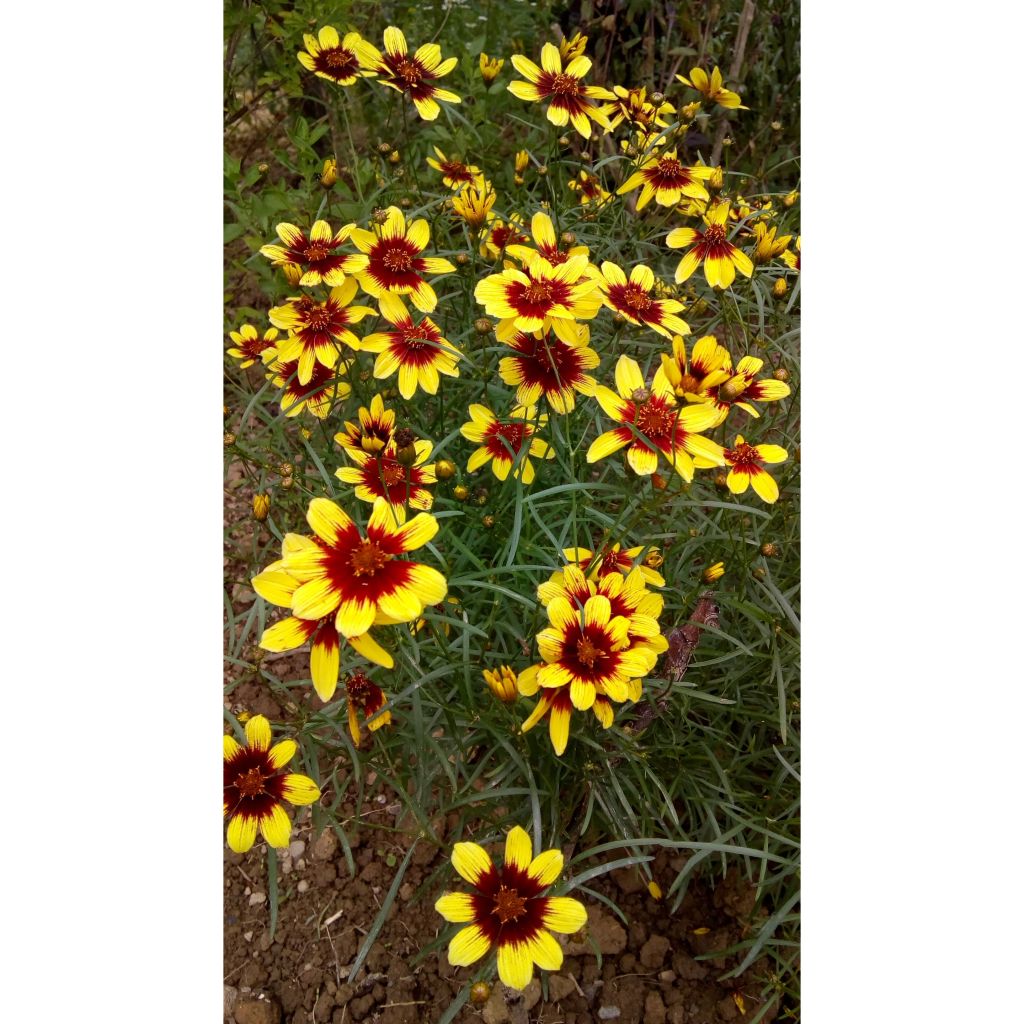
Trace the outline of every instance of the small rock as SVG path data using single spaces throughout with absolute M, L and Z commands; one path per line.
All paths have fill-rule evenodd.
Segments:
M 313 1016 L 314 1021 L 319 1022 L 329 1021 L 332 1015 L 335 1001 L 334 996 L 324 991 L 319 997 L 314 1005 Z
M 293 870 L 293 865 L 291 860 L 285 860 L 283 859 L 280 865 L 280 869 L 283 875 L 289 875 Z
M 252 893 L 249 898 L 248 903 L 250 906 L 254 906 L 262 904 L 267 901 L 267 896 L 265 893 L 257 891 Z
M 527 1011 L 532 1010 L 541 999 L 542 992 L 540 982 L 535 976 L 522 994 L 523 1003 Z
M 326 829 L 315 841 L 312 848 L 312 856 L 314 860 L 323 862 L 331 860 L 337 851 L 339 844 L 336 834 L 330 829 Z
M 626 895 L 632 894 L 646 889 L 646 883 L 635 867 L 625 867 L 612 872 L 611 877 L 622 892 Z
M 253 930 L 250 930 L 243 933 L 243 937 L 247 942 L 251 942 L 254 934 Z
M 626 947 L 627 935 L 625 929 L 614 917 L 597 907 L 590 907 L 588 913 L 588 923 L 583 935 L 570 936 L 565 947 L 565 953 L 570 956 L 592 953 L 591 943 L 584 936 L 588 934 L 603 955 L 613 955 L 621 953 Z
M 482 1014 L 485 1024 L 509 1024 L 510 1015 L 505 996 L 505 990 L 503 985 L 496 985 L 483 1008 Z
M 224 985 L 224 1018 L 230 1020 L 234 1012 L 238 999 L 239 993 L 236 987 L 228 985 Z
M 415 891 L 414 887 L 410 882 L 406 882 L 401 886 L 399 894 L 400 898 L 403 902 L 407 902 L 411 901 Z
M 550 1001 L 556 1003 L 572 995 L 576 994 L 576 987 L 571 978 L 560 976 L 562 975 L 554 975 L 549 978 L 549 993 Z
M 687 980 L 702 980 L 708 975 L 708 969 L 684 951 L 677 951 L 672 957 L 672 966 L 678 977 Z
M 646 998 L 645 1007 L 644 1024 L 666 1024 L 667 1016 L 667 1010 L 659 992 L 649 992 Z
M 653 935 L 644 944 L 640 952 L 640 960 L 644 967 L 650 970 L 657 970 L 661 968 L 670 948 L 670 941 L 663 936 Z
M 597 1013 L 598 1018 L 601 1020 L 611 1020 L 619 1018 L 621 1014 L 620 1008 L 616 1006 L 605 1006 L 600 1007 Z
M 234 1017 L 236 1024 L 280 1024 L 281 1018 L 281 1006 L 273 999 L 249 999 L 237 1004 Z
M 668 1011 L 668 1024 L 685 1024 L 685 1014 L 682 1005 L 675 1005 Z
M 298 882 L 297 890 L 300 894 L 306 892 L 309 888 L 309 883 L 304 879 Z
M 664 983 L 671 984 L 676 980 L 677 976 L 674 970 L 666 970 L 659 973 L 659 980 Z
M 258 943 L 259 949 L 264 952 L 268 951 L 273 943 L 271 936 L 268 930 L 262 934 Z
M 300 858 L 295 865 L 298 870 L 303 870 L 307 867 L 306 863 L 305 858 Z
M 289 844 L 288 851 L 291 857 L 296 860 L 303 856 L 306 848 L 305 842 L 301 840 L 294 840 Z
M 728 1021 L 736 1019 L 739 1015 L 739 1010 L 733 998 L 729 995 L 720 1000 L 717 1006 L 718 1013 L 722 1020 Z

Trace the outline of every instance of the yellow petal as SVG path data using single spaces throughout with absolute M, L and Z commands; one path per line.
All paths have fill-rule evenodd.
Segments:
M 245 724 L 245 731 L 248 747 L 259 750 L 269 750 L 271 743 L 271 730 L 269 722 L 263 715 L 256 715 Z
M 524 871 L 528 869 L 532 859 L 533 847 L 529 834 L 519 826 L 515 826 L 509 831 L 506 840 L 504 864 L 513 866 Z
M 287 765 L 296 754 L 298 747 L 296 741 L 289 739 L 285 739 L 280 741 L 272 747 L 269 753 L 269 761 L 272 767 L 277 771 Z
M 288 847 L 291 834 L 291 822 L 282 805 L 275 803 L 270 810 L 260 817 L 259 826 L 261 832 L 268 845 L 277 848 Z
M 289 773 L 284 777 L 282 793 L 285 799 L 297 806 L 305 806 L 313 803 L 320 798 L 320 790 L 312 779 L 304 775 L 296 773 Z
M 571 934 L 579 930 L 587 922 L 587 913 L 583 904 L 574 898 L 566 897 L 548 897 L 542 921 L 545 927 L 560 933 Z
M 257 835 L 257 818 L 241 814 L 237 814 L 229 822 L 227 832 L 227 839 L 230 849 L 237 853 L 244 853 L 251 849 Z
M 528 874 L 544 887 L 551 885 L 559 876 L 563 870 L 564 860 L 562 852 L 557 849 L 551 849 L 541 853 L 533 859 L 528 869 Z
M 476 924 L 460 930 L 451 941 L 448 954 L 449 962 L 454 966 L 467 966 L 475 962 L 485 955 L 490 948 L 491 943 L 481 929 Z
M 435 902 L 435 910 L 448 921 L 454 923 L 462 923 L 474 921 L 475 915 L 472 897 L 465 893 L 445 893 Z
M 527 942 L 529 955 L 538 968 L 545 970 L 557 970 L 561 968 L 563 960 L 563 952 L 558 943 L 549 932 L 541 930 Z
M 471 884 L 475 885 L 483 874 L 492 869 L 492 862 L 486 851 L 476 843 L 468 842 L 459 842 L 454 845 L 452 853 L 452 864 L 461 877 Z
M 497 961 L 499 977 L 506 986 L 519 990 L 525 989 L 533 978 L 533 961 L 527 944 L 520 942 L 511 942 L 499 946 Z

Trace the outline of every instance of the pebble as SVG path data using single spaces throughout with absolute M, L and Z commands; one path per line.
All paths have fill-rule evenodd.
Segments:
M 334 832 L 330 829 L 326 829 L 315 841 L 312 848 L 312 856 L 314 860 L 321 861 L 328 861 L 332 859 L 338 848 L 339 842 Z
M 600 1020 L 611 1020 L 619 1018 L 621 1014 L 620 1008 L 616 1006 L 601 1006 L 598 1011 L 597 1015 Z
M 249 898 L 248 902 L 250 906 L 254 906 L 262 904 L 267 901 L 267 896 L 265 893 L 257 891 L 252 893 Z
M 562 975 L 554 975 L 549 978 L 549 991 L 550 1001 L 556 1003 L 576 993 L 576 987 L 571 978 L 560 976 Z
M 224 995 L 224 1017 L 229 1020 L 231 1019 L 238 999 L 239 993 L 237 988 L 229 985 L 223 985 Z
M 527 988 L 523 990 L 522 997 L 526 1011 L 532 1010 L 541 999 L 542 991 L 540 983 L 535 976 L 531 981 Z
M 309 883 L 304 879 L 298 882 L 297 890 L 300 894 L 306 892 L 309 888 Z
M 240 1003 L 236 1007 L 234 1017 L 236 1024 L 280 1024 L 281 1018 L 281 1007 L 274 1001 L 263 999 L 251 999 Z
M 644 1024 L 666 1024 L 667 1014 L 667 1009 L 659 992 L 649 992 L 646 998 L 644 1012 Z
M 651 970 L 661 969 L 670 948 L 670 941 L 663 936 L 652 935 L 642 947 L 640 953 L 640 960 L 643 966 Z
M 296 864 L 296 868 L 303 871 L 306 867 L 306 862 L 304 858 L 300 858 Z
M 674 970 L 666 970 L 659 973 L 659 981 L 670 984 L 676 981 L 677 976 Z
M 243 937 L 247 942 L 251 942 L 254 934 L 253 930 L 250 930 L 243 933 Z
M 293 867 L 291 860 L 283 859 L 280 866 L 283 875 L 288 875 L 293 871 Z
M 295 840 L 290 843 L 288 850 L 291 857 L 296 860 L 304 854 L 306 847 L 305 841 L 300 840 Z
M 502 985 L 496 985 L 484 1007 L 482 1013 L 483 1021 L 487 1024 L 508 1024 L 511 1020 Z

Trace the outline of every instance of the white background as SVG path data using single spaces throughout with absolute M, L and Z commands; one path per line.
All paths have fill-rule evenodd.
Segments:
M 62 3 L 11 7 L 4 16 L 2 206 L 5 309 L 3 414 L 3 681 L 5 1020 L 217 1021 L 221 997 L 221 363 L 221 26 L 216 4 L 190 0 L 173 6 Z M 1004 3 L 804 3 L 803 307 L 804 684 L 804 1021 L 1001 1021 L 1014 1016 L 1020 922 L 1021 547 L 1020 326 L 1021 201 L 1019 8 Z

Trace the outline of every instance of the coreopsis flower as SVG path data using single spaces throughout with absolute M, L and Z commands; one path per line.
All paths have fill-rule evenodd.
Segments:
M 788 268 L 795 269 L 798 273 L 800 270 L 801 238 L 798 234 L 795 246 L 795 252 L 787 250 L 781 257 Z
M 661 154 L 655 152 L 642 159 L 637 168 L 617 190 L 617 195 L 623 195 L 643 185 L 642 190 L 636 204 L 636 210 L 641 211 L 653 197 L 659 205 L 669 207 L 678 205 L 683 197 L 705 200 L 709 199 L 709 193 L 702 183 L 710 178 L 713 168 L 702 165 L 686 166 L 678 160 L 676 148 Z
M 334 474 L 343 482 L 355 485 L 355 497 L 370 503 L 381 497 L 394 506 L 408 505 L 412 509 L 427 510 L 433 505 L 433 496 L 428 486 L 437 483 L 434 464 L 426 464 L 433 449 L 431 442 L 417 439 L 413 445 L 415 453 L 414 461 L 408 465 L 397 457 L 396 447 L 393 441 L 384 449 L 372 454 L 357 448 L 346 448 L 347 454 L 357 464 L 353 467 L 342 466 Z
M 276 328 L 269 328 L 261 338 L 255 328 L 249 324 L 243 324 L 238 331 L 229 332 L 230 339 L 234 342 L 234 347 L 228 349 L 226 354 L 240 361 L 240 368 L 245 369 L 260 361 L 265 363 L 276 357 L 275 342 L 279 332 Z
M 753 254 L 753 261 L 755 265 L 763 265 L 786 252 L 792 236 L 786 235 L 776 238 L 776 225 L 768 226 L 763 220 L 757 220 L 753 226 L 753 236 L 755 240 L 755 246 Z
M 338 167 L 336 159 L 332 158 L 326 158 L 323 167 L 320 177 L 320 183 L 327 190 L 337 183 L 338 177 Z
M 482 674 L 485 681 L 495 698 L 504 703 L 512 703 L 518 698 L 518 692 L 516 682 L 517 678 L 516 673 L 507 665 L 502 665 L 495 669 L 484 670 Z
M 577 319 L 593 319 L 601 305 L 600 293 L 594 294 L 598 282 L 587 274 L 588 258 L 582 255 L 574 257 L 555 267 L 542 258 L 537 258 L 524 271 L 511 267 L 478 282 L 474 292 L 475 299 L 484 306 L 487 314 L 501 319 L 495 334 L 500 341 L 518 331 L 529 332 L 542 330 L 548 322 L 557 335 L 571 345 L 578 339 Z
M 582 80 L 592 67 L 591 59 L 581 54 L 571 59 L 563 69 L 563 60 L 558 48 L 548 42 L 542 47 L 541 68 L 521 54 L 511 56 L 512 65 L 529 81 L 512 81 L 507 89 L 520 99 L 537 102 L 549 101 L 546 117 L 552 124 L 562 127 L 571 121 L 576 131 L 586 139 L 591 135 L 591 120 L 608 131 L 609 125 L 607 116 L 596 101 L 615 99 L 614 93 L 601 87 L 584 85 Z
M 387 447 L 393 439 L 395 431 L 395 412 L 385 408 L 383 398 L 379 393 L 372 398 L 369 408 L 360 407 L 358 411 L 358 424 L 346 420 L 343 431 L 336 434 L 333 439 L 348 452 L 359 451 L 374 454 Z
M 438 531 L 437 519 L 423 511 L 407 522 L 404 508 L 391 506 L 382 497 L 376 500 L 364 535 L 350 517 L 329 499 L 312 498 L 306 517 L 315 534 L 314 545 L 284 553 L 281 569 L 301 582 L 291 597 L 291 610 L 298 618 L 319 619 L 333 614 L 336 630 L 347 639 L 365 634 L 375 622 L 388 624 L 412 621 L 422 613 L 424 607 L 442 601 L 448 588 L 444 577 L 434 568 L 398 557 L 425 545 Z
M 428 157 L 427 162 L 433 169 L 441 173 L 443 183 L 450 189 L 461 189 L 464 185 L 473 184 L 482 174 L 477 166 L 465 163 L 455 158 L 450 158 L 435 145 L 433 149 L 437 159 Z
M 583 35 L 578 31 L 571 37 L 564 37 L 559 41 L 558 49 L 563 62 L 569 62 L 583 54 L 589 37 Z
M 714 102 L 727 109 L 749 109 L 741 104 L 739 95 L 735 92 L 724 88 L 722 74 L 716 64 L 710 76 L 702 68 L 696 67 L 691 70 L 689 78 L 681 75 L 676 75 L 676 80 L 682 84 L 689 86 L 699 92 L 710 102 Z
M 548 689 L 541 692 L 537 703 L 531 713 L 521 726 L 521 732 L 525 734 L 546 718 L 548 719 L 549 738 L 555 752 L 559 757 L 565 750 L 568 743 L 571 721 L 574 709 L 571 698 L 569 686 L 556 689 Z M 612 703 L 606 696 L 598 695 L 590 709 L 601 724 L 606 729 L 610 728 L 614 720 L 614 709 Z M 534 695 L 537 691 L 536 683 L 529 683 L 526 688 L 519 691 L 527 695 Z
M 543 895 L 563 871 L 564 858 L 560 850 L 550 849 L 534 857 L 532 841 L 526 831 L 516 825 L 507 834 L 503 867 L 497 868 L 483 847 L 468 841 L 454 844 L 451 861 L 458 874 L 476 890 L 472 893 L 445 892 L 434 905 L 445 921 L 467 925 L 453 937 L 447 955 L 452 966 L 469 966 L 496 948 L 498 975 L 509 988 L 524 990 L 533 978 L 534 965 L 544 970 L 558 970 L 564 961 L 561 947 L 549 932 L 576 933 L 588 920 L 584 905 L 571 897 Z
M 636 546 L 625 550 L 616 542 L 595 552 L 585 548 L 564 548 L 562 554 L 570 566 L 577 566 L 589 577 L 600 578 L 606 575 L 616 573 L 626 576 L 638 566 L 647 584 L 659 587 L 665 586 L 665 580 L 656 570 L 657 566 L 648 566 L 645 559 L 652 553 L 658 553 L 657 547 Z M 551 578 L 552 582 L 561 581 L 562 575 L 556 571 Z M 646 552 L 647 556 L 640 562 L 641 557 Z
M 467 471 L 472 474 L 489 462 L 496 477 L 504 482 L 511 470 L 514 478 L 528 485 L 535 479 L 535 470 L 530 457 L 553 459 L 555 454 L 546 441 L 536 436 L 536 432 L 547 425 L 547 414 L 538 414 L 536 407 L 515 407 L 507 418 L 500 419 L 484 405 L 475 403 L 469 406 L 470 421 L 460 427 L 461 436 L 482 446 L 474 451 L 467 462 Z
M 409 97 L 423 120 L 434 121 L 440 112 L 438 101 L 459 104 L 462 99 L 454 93 L 437 87 L 436 82 L 454 69 L 458 62 L 457 58 L 451 57 L 442 61 L 440 47 L 435 43 L 426 43 L 410 55 L 404 34 L 396 26 L 388 26 L 383 34 L 384 54 L 366 41 L 361 41 L 358 51 L 364 66 L 378 74 L 380 83 Z
M 787 451 L 778 445 L 770 444 L 751 445 L 746 443 L 742 435 L 737 435 L 732 448 L 725 448 L 724 455 L 725 464 L 731 467 L 727 476 L 727 487 L 732 494 L 743 494 L 750 485 L 759 497 L 767 503 L 773 503 L 779 498 L 779 489 L 777 483 L 764 467 L 764 465 L 784 462 L 788 456 Z
M 552 334 L 542 332 L 532 333 L 517 332 L 503 342 L 511 348 L 514 354 L 499 360 L 499 374 L 506 384 L 517 387 L 516 400 L 520 406 L 534 406 L 542 395 L 556 412 L 564 414 L 575 409 L 575 392 L 592 397 L 597 385 L 595 378 L 584 371 L 595 369 L 600 363 L 599 355 L 589 346 L 589 331 L 582 325 L 579 336 L 583 341 L 571 346 Z
M 298 283 L 302 287 L 311 287 L 322 283 L 332 287 L 344 284 L 347 275 L 355 274 L 366 269 L 367 257 L 359 253 L 343 254 L 335 251 L 348 240 L 356 225 L 352 223 L 343 226 L 333 233 L 328 221 L 318 220 L 312 226 L 308 236 L 293 224 L 281 223 L 276 226 L 276 232 L 284 245 L 269 244 L 261 247 L 260 253 L 270 259 L 273 266 L 298 268 L 301 272 Z
M 580 197 L 580 203 L 585 206 L 591 203 L 600 205 L 611 198 L 611 194 L 603 188 L 599 178 L 591 175 L 581 169 L 577 178 L 569 181 L 567 186 L 572 190 L 578 192 Z
M 663 119 L 667 115 L 675 113 L 675 107 L 666 101 L 656 104 L 647 100 L 647 91 L 645 87 L 626 88 L 622 86 L 614 86 L 612 90 L 614 97 L 613 101 L 605 105 L 604 110 L 609 119 L 609 125 L 612 130 L 616 129 L 624 120 L 648 133 L 654 128 L 666 128 L 669 124 Z
M 442 334 L 432 319 L 425 316 L 416 324 L 398 295 L 384 294 L 379 299 L 380 312 L 393 327 L 389 330 L 372 334 L 362 338 L 362 347 L 365 351 L 379 353 L 374 366 L 374 378 L 385 379 L 397 370 L 399 391 L 403 398 L 410 399 L 419 387 L 430 394 L 437 394 L 440 373 L 453 377 L 459 377 L 458 361 L 462 355 Z
M 624 354 L 619 358 L 616 368 L 616 383 L 618 394 L 599 384 L 595 394 L 604 411 L 620 425 L 600 435 L 591 445 L 587 454 L 588 463 L 597 461 L 628 445 L 627 462 L 637 475 L 650 475 L 657 469 L 659 451 L 683 480 L 692 481 L 694 470 L 692 455 L 699 455 L 716 465 L 722 465 L 722 448 L 714 442 L 700 435 L 699 431 L 709 428 L 716 418 L 716 410 L 701 403 L 678 408 L 672 387 L 655 381 L 650 388 L 646 387 L 638 363 Z
M 339 363 L 332 370 L 318 361 L 314 362 L 309 379 L 303 384 L 299 379 L 299 360 L 281 360 L 276 354 L 268 369 L 267 378 L 281 391 L 280 404 L 282 411 L 289 417 L 297 416 L 305 408 L 317 419 L 324 419 L 328 414 L 334 401 L 345 399 L 351 394 L 351 385 L 340 377 L 349 369 L 345 363 Z
M 490 58 L 486 53 L 481 52 L 479 58 L 479 68 L 481 76 L 488 87 L 494 82 L 505 62 L 504 59 L 496 58 Z
M 529 266 L 538 256 L 542 257 L 552 266 L 557 266 L 576 256 L 586 256 L 589 260 L 589 247 L 580 245 L 573 245 L 561 248 L 550 217 L 542 211 L 538 211 L 531 219 L 531 233 L 535 248 L 517 243 L 509 246 L 508 253 L 525 266 Z
M 372 718 L 386 703 L 385 693 L 362 672 L 355 672 L 346 679 L 346 687 L 349 731 L 354 744 L 358 747 L 362 738 L 360 714 L 367 723 L 367 727 L 371 732 L 391 723 L 392 719 L 390 709 Z
M 675 314 L 684 308 L 682 303 L 674 299 L 659 299 L 651 297 L 651 292 L 655 285 L 654 273 L 642 263 L 631 268 L 629 279 L 619 266 L 606 260 L 601 266 L 602 276 L 599 280 L 599 286 L 604 296 L 606 305 L 623 316 L 626 320 L 638 326 L 646 326 L 666 337 L 689 334 L 689 325 Z
M 375 232 L 357 228 L 352 231 L 351 239 L 358 249 L 369 257 L 366 269 L 357 275 L 362 288 L 376 299 L 389 292 L 397 295 L 410 294 L 413 304 L 423 312 L 430 312 L 437 306 L 437 295 L 421 274 L 435 275 L 453 272 L 456 266 L 444 258 L 425 258 L 420 255 L 430 241 L 429 223 L 424 219 L 417 219 L 407 226 L 401 210 L 396 206 L 389 206 L 385 212 L 384 219 Z
M 516 152 L 514 159 L 514 170 L 516 175 L 522 175 L 529 165 L 530 159 L 528 151 L 524 149 Z
M 306 50 L 298 52 L 297 57 L 302 66 L 320 77 L 344 86 L 352 85 L 359 77 L 373 76 L 374 72 L 365 65 L 359 54 L 362 39 L 357 32 L 349 32 L 341 39 L 336 29 L 329 25 L 321 27 L 317 37 L 305 33 L 303 38 Z
M 727 380 L 731 372 L 731 359 L 728 352 L 712 334 L 696 340 L 688 358 L 683 338 L 678 336 L 672 338 L 673 351 L 671 357 L 666 353 L 661 353 L 661 366 L 654 377 L 656 382 L 670 386 L 677 398 L 692 402 L 705 402 L 709 400 L 710 389 Z
M 246 746 L 242 746 L 230 735 L 223 737 L 224 777 L 223 811 L 228 820 L 227 839 L 231 851 L 244 854 L 253 846 L 258 830 L 270 846 L 279 848 L 288 846 L 292 825 L 283 806 L 284 800 L 297 806 L 313 804 L 320 796 L 320 791 L 313 780 L 304 775 L 283 771 L 299 749 L 294 740 L 286 739 L 271 746 L 272 735 L 269 721 L 263 715 L 255 715 L 245 723 Z
M 523 226 L 521 216 L 514 212 L 510 214 L 507 222 L 489 215 L 494 218 L 489 220 L 481 236 L 480 253 L 482 257 L 493 260 L 499 259 L 504 252 L 512 246 L 517 245 L 528 240 L 528 236 L 520 230 Z
M 474 182 L 461 188 L 450 201 L 453 210 L 474 232 L 479 231 L 487 220 L 496 198 L 496 194 L 491 184 L 481 177 Z
M 358 289 L 355 278 L 348 278 L 343 285 L 331 289 L 327 299 L 320 302 L 306 295 L 288 299 L 284 305 L 271 308 L 268 315 L 272 323 L 291 332 L 288 336 L 277 343 L 277 352 L 283 362 L 297 361 L 299 382 L 304 385 L 310 383 L 315 363 L 333 371 L 341 355 L 340 342 L 355 350 L 361 349 L 360 339 L 348 328 L 375 312 L 371 307 L 350 305 Z
M 702 262 L 708 284 L 714 287 L 728 288 L 734 279 L 736 270 L 748 277 L 752 275 L 753 265 L 749 257 L 727 239 L 725 226 L 729 212 L 729 202 L 723 202 L 709 208 L 703 219 L 705 228 L 703 232 L 693 228 L 681 227 L 672 230 L 666 238 L 666 244 L 671 248 L 679 249 L 690 245 L 694 246 L 682 258 L 675 272 L 675 282 L 680 283 L 688 279 Z

